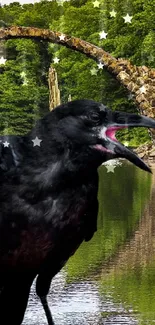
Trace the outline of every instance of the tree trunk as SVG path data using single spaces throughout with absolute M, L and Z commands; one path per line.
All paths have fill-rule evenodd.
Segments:
M 49 86 L 49 107 L 50 111 L 54 109 L 56 106 L 60 105 L 61 102 L 60 97 L 60 91 L 58 87 L 58 81 L 57 74 L 56 70 L 52 67 L 50 67 L 49 70 L 49 76 L 48 80 Z

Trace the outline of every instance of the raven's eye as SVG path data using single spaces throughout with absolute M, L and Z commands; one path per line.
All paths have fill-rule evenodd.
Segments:
M 95 113 L 91 113 L 89 117 L 90 119 L 93 123 L 98 124 L 100 123 L 100 118 L 99 114 L 94 112 Z
M 84 122 L 86 126 L 91 126 L 89 127 L 97 126 L 101 123 L 99 114 L 95 112 L 90 112 L 86 115 L 81 117 Z

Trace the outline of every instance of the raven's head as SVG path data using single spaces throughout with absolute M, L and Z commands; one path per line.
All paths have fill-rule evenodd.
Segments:
M 155 128 L 155 120 L 143 116 L 116 111 L 114 112 L 102 104 L 91 100 L 76 100 L 63 105 L 58 106 L 51 115 L 51 119 L 54 119 L 55 127 L 65 142 L 72 146 L 74 150 L 88 152 L 97 159 L 99 159 L 99 164 L 113 158 L 125 158 L 140 168 L 145 170 L 151 172 L 150 168 L 134 153 L 118 141 L 115 136 L 115 132 L 120 129 L 131 127 L 142 127 Z

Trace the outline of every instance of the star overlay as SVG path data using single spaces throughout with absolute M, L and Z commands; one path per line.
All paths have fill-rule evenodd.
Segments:
M 36 138 L 30 141 L 34 142 L 33 143 L 33 148 L 35 146 L 39 146 L 40 148 L 40 144 L 42 140 L 40 139 L 36 136 Z

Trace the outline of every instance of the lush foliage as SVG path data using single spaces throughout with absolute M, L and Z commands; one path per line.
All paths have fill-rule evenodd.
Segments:
M 97 63 L 81 54 L 75 52 L 55 44 L 48 44 L 40 43 L 29 40 L 17 39 L 4 42 L 0 46 L 0 51 L 4 50 L 4 55 L 7 59 L 6 64 L 0 66 L 0 131 L 4 133 L 25 133 L 33 124 L 35 119 L 44 114 L 48 111 L 48 69 L 56 55 L 60 60 L 59 64 L 55 64 L 58 73 L 62 102 L 67 101 L 70 94 L 72 99 L 81 98 L 88 98 L 103 102 L 113 109 L 137 112 L 132 100 L 128 98 L 128 93 L 111 75 L 104 70 L 98 69 Z M 57 1 L 43 1 L 33 4 L 27 4 L 21 5 L 17 2 L 0 7 L 0 18 L 8 24 L 48 28 L 79 37 L 90 42 L 102 47 L 116 57 L 122 57 L 130 59 L 137 65 L 145 64 L 153 67 L 155 63 L 154 46 L 155 31 L 154 33 L 155 10 L 151 9 L 155 6 L 155 0 L 151 1 L 138 0 L 128 1 L 126 5 L 123 0 L 100 0 L 100 7 L 94 7 L 92 0 L 72 0 L 64 2 L 63 6 L 58 5 Z M 127 133 L 123 134 L 123 140 L 130 141 L 132 137 L 132 145 L 149 140 L 146 131 L 133 130 L 131 134 Z M 125 23 L 123 16 L 127 14 L 133 16 L 131 23 Z M 104 30 L 108 35 L 106 39 L 100 39 L 99 33 Z M 113 9 L 117 12 L 116 17 L 111 17 L 110 13 Z M 92 67 L 97 69 L 96 75 L 91 74 Z

